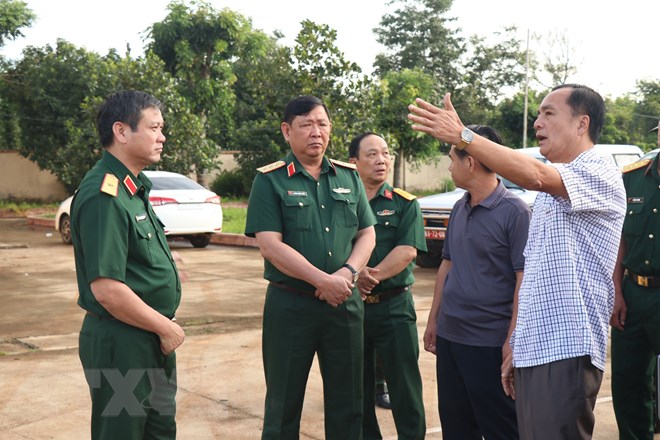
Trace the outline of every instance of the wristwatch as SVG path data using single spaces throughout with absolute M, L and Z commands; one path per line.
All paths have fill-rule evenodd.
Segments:
M 459 150 L 464 150 L 473 140 L 474 136 L 474 132 L 467 128 L 464 128 L 461 133 L 461 142 L 454 146 Z
M 357 282 L 359 274 L 358 273 L 354 267 L 347 263 L 342 266 L 343 267 L 348 268 L 352 274 L 353 278 L 352 282 L 355 283 Z

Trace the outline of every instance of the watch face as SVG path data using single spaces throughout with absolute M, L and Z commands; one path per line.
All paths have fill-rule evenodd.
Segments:
M 472 142 L 474 133 L 470 130 L 466 128 L 462 131 L 461 136 L 463 141 L 468 144 L 471 142 Z

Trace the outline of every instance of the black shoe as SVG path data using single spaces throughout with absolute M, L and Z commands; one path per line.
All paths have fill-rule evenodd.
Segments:
M 388 393 L 384 393 L 380 394 L 376 394 L 375 405 L 381 408 L 387 409 L 391 409 L 391 405 L 389 395 Z

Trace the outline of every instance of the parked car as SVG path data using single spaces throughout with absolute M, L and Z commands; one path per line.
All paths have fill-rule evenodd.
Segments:
M 594 147 L 597 153 L 599 153 L 601 156 L 617 165 L 621 169 L 626 165 L 637 161 L 642 157 L 643 151 L 638 146 L 622 144 L 596 144 Z
M 427 252 L 418 252 L 416 264 L 421 267 L 437 267 L 440 263 L 446 230 L 453 205 L 466 193 L 463 189 L 457 189 L 453 191 L 424 197 L 418 199 L 424 220 Z M 639 147 L 632 145 L 614 145 L 598 144 L 594 146 L 598 153 L 621 168 L 627 164 L 637 161 L 642 155 L 642 151 Z M 538 192 L 524 189 L 506 179 L 500 177 L 505 187 L 525 201 L 532 208 Z M 548 161 L 540 154 L 539 147 L 533 147 L 518 150 L 544 162 Z
M 154 211 L 165 226 L 165 233 L 170 240 L 179 237 L 187 239 L 196 248 L 206 247 L 210 242 L 212 234 L 221 232 L 223 219 L 220 196 L 213 192 L 206 189 L 188 177 L 177 173 L 162 171 L 144 171 L 145 175 L 151 180 L 153 184 L 149 199 Z M 55 218 L 55 227 L 60 233 L 64 243 L 71 243 L 70 209 L 72 196 L 61 203 Z

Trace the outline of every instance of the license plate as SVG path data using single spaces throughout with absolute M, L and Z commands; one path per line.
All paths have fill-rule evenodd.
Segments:
M 430 229 L 425 229 L 425 235 L 426 239 L 435 240 L 444 240 L 445 238 L 445 230 L 438 230 L 434 229 L 428 230 Z

